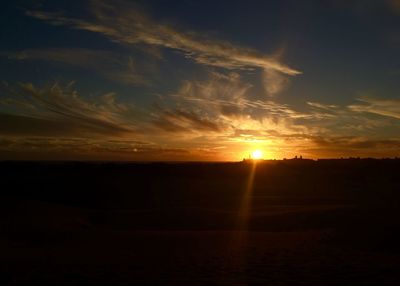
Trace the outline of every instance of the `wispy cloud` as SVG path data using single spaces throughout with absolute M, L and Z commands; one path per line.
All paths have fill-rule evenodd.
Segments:
M 116 1 L 111 6 L 110 2 L 102 1 L 91 1 L 91 11 L 93 15 L 93 20 L 70 18 L 57 13 L 50 13 L 38 11 L 30 11 L 26 13 L 33 17 L 47 21 L 55 25 L 64 25 L 79 29 L 102 34 L 114 41 L 131 45 L 144 44 L 177 50 L 183 53 L 186 57 L 191 59 L 200 64 L 220 67 L 228 69 L 245 69 L 260 68 L 264 70 L 271 70 L 293 76 L 301 73 L 301 72 L 282 63 L 275 57 L 265 55 L 253 49 L 243 47 L 219 40 L 215 40 L 195 32 L 191 31 L 184 32 L 170 25 L 159 23 L 147 16 L 133 5 L 126 2 Z
M 252 140 L 265 140 L 269 135 L 262 130 L 281 130 L 290 133 L 302 128 L 293 124 L 293 118 L 304 116 L 286 106 L 271 101 L 251 100 L 251 85 L 242 82 L 239 74 L 224 74 L 212 73 L 209 79 L 202 81 L 185 82 L 176 94 L 166 96 L 152 107 L 140 109 L 128 104 L 117 101 L 116 95 L 111 93 L 96 97 L 82 96 L 70 86 L 63 87 L 57 84 L 41 88 L 36 87 L 31 84 L 21 84 L 17 86 L 4 86 L 3 93 L 9 95 L 0 101 L 1 120 L 0 133 L 8 138 L 62 138 L 82 141 L 117 140 L 152 142 L 156 149 L 179 149 L 200 154 L 201 149 L 207 154 L 218 154 L 215 148 Z M 41 142 L 35 139 L 32 148 Z M 75 144 L 70 144 L 71 150 L 76 148 Z M 242 136 L 246 133 L 253 137 Z
M 164 109 L 159 107 L 156 114 L 153 124 L 158 127 L 166 131 L 175 132 L 182 132 L 205 131 L 218 132 L 222 130 L 218 124 L 205 117 L 202 117 L 198 114 L 191 111 L 189 112 L 182 109 Z
M 56 84 L 42 88 L 38 88 L 31 84 L 9 85 L 5 83 L 1 92 L 7 96 L 0 101 L 0 159 L 10 158 L 35 159 L 71 159 L 80 160 L 84 159 L 107 160 L 196 160 L 212 159 L 208 155 L 216 153 L 208 148 L 199 148 L 199 146 L 182 146 L 170 145 L 168 141 L 157 142 L 157 136 L 166 136 L 173 131 L 164 129 L 162 133 L 151 121 L 150 111 L 145 112 L 127 103 L 118 102 L 115 93 L 110 93 L 95 97 L 82 96 L 70 85 L 64 87 Z M 193 124 L 201 129 L 207 129 L 207 123 L 200 120 L 190 113 L 178 112 L 174 116 Z
M 124 161 L 135 160 L 144 161 L 153 160 L 210 160 L 216 156 L 216 152 L 211 149 L 196 149 L 165 147 L 151 143 L 131 140 L 113 140 L 89 138 L 53 137 L 24 137 L 2 136 L 0 139 L 0 158 L 4 159 L 41 160 L 120 160 Z
M 392 149 L 400 150 L 400 139 L 389 139 L 383 140 L 371 139 L 360 137 L 346 136 L 348 137 L 341 137 L 325 138 L 318 137 L 320 138 L 315 138 L 314 142 L 321 146 L 328 146 L 337 148 L 341 148 L 347 151 L 349 148 L 354 149 L 363 149 L 382 148 L 386 151 Z
M 8 59 L 20 61 L 39 60 L 60 63 L 92 70 L 93 71 L 100 74 L 105 78 L 125 84 L 134 85 L 141 85 L 148 84 L 148 80 L 141 74 L 133 60 L 132 57 L 126 57 L 118 56 L 113 52 L 101 50 L 94 50 L 78 48 L 59 49 L 32 50 L 28 50 L 8 52 L 0 52 L 0 56 L 7 57 Z
M 269 70 L 267 69 L 263 71 L 262 76 L 262 82 L 265 90 L 268 95 L 273 96 L 280 93 L 281 92 L 287 88 L 289 84 L 289 80 L 288 77 L 274 70 Z
M 248 116 L 254 119 L 259 119 L 266 116 L 271 117 L 275 116 L 293 118 L 301 118 L 308 115 L 296 111 L 290 108 L 288 104 L 283 104 L 270 100 L 262 100 L 254 98 L 253 89 L 252 85 L 242 80 L 241 76 L 236 73 L 230 73 L 227 75 L 214 72 L 210 74 L 209 79 L 202 81 L 185 81 L 177 93 L 173 96 L 175 100 L 180 102 L 180 104 L 189 104 L 194 108 L 205 110 L 210 114 L 220 115 L 228 117 L 243 116 Z
M 81 158 L 86 154 L 95 158 L 96 152 L 100 154 L 98 159 L 115 157 L 136 160 L 155 159 L 209 159 L 218 158 L 222 153 L 226 155 L 223 159 L 239 158 L 248 145 L 260 144 L 275 156 L 288 157 L 299 153 L 313 157 L 340 156 L 384 156 L 396 154 L 399 150 L 400 137 L 392 136 L 376 136 L 377 129 L 382 134 L 386 128 L 399 129 L 398 102 L 394 100 L 363 99 L 361 103 L 341 107 L 336 105 L 317 102 L 308 102 L 309 108 L 301 113 L 288 105 L 269 100 L 253 100 L 252 86 L 242 81 L 241 76 L 235 73 L 225 74 L 211 73 L 206 80 L 187 81 L 173 94 L 163 96 L 152 106 L 140 109 L 127 103 L 120 102 L 114 93 L 93 97 L 81 95 L 70 86 L 63 87 L 57 84 L 40 88 L 27 84 L 12 86 L 5 85 L 2 94 L 9 94 L 0 101 L 0 133 L 3 139 L 0 148 L 1 153 L 23 151 L 46 153 L 60 156 L 69 152 Z M 381 149 L 380 153 L 374 149 Z
M 361 136 L 333 136 L 331 137 L 317 136 L 312 139 L 312 143 L 304 147 L 302 151 L 310 153 L 320 157 L 355 157 L 378 157 L 397 156 L 400 150 L 400 138 L 379 139 L 369 138 Z
M 6 112 L 20 116 L 22 121 L 24 117 L 34 118 L 38 124 L 46 122 L 51 125 L 59 124 L 65 128 L 74 128 L 92 133 L 108 134 L 131 133 L 135 132 L 135 128 L 127 123 L 127 115 L 131 116 L 134 112 L 132 107 L 126 104 L 120 104 L 116 102 L 113 93 L 106 94 L 96 99 L 91 101 L 80 96 L 71 86 L 63 87 L 57 84 L 40 89 L 31 84 L 21 84 L 15 87 L 5 86 L 2 91 L 10 96 L 1 100 L 1 109 Z
M 400 100 L 396 99 L 388 99 L 368 97 L 362 97 L 357 100 L 361 103 L 351 105 L 347 108 L 355 112 L 361 112 L 370 113 L 393 118 L 400 119 Z
M 325 110 L 328 111 L 338 111 L 338 107 L 339 108 L 337 105 L 329 104 L 325 104 L 318 102 L 307 102 L 308 105 L 314 108 L 319 109 Z

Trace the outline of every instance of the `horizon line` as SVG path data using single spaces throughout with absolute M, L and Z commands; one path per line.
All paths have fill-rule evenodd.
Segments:
M 241 160 L 236 161 L 230 161 L 228 160 L 224 161 L 196 160 L 132 160 L 106 160 L 88 159 L 84 160 L 62 159 L 64 160 L 56 159 L 35 159 L 31 160 L 25 159 L 0 159 L 0 163 L 102 163 L 141 164 L 163 163 L 176 164 L 204 163 L 234 163 L 253 162 L 257 162 L 261 163 L 264 162 L 305 161 L 315 161 L 313 162 L 332 160 L 396 160 L 400 160 L 400 157 L 394 156 L 396 157 L 341 157 L 319 158 L 294 158 L 272 159 L 251 159 L 245 158 Z

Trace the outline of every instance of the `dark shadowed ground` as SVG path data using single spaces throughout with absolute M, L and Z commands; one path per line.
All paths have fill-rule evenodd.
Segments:
M 111 163 L 50 163 L 6 162 L 0 163 L 1 184 L 0 233 L 0 285 L 400 285 L 400 160 L 354 160 L 320 161 L 294 160 L 248 163 L 163 163 L 141 164 Z

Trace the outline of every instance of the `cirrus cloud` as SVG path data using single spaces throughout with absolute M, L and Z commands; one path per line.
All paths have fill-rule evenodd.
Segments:
M 20 61 L 33 61 L 37 60 L 60 63 L 92 70 L 107 79 L 121 83 L 131 85 L 146 85 L 149 83 L 139 71 L 137 66 L 131 57 L 116 56 L 113 52 L 102 50 L 95 50 L 79 48 L 55 48 L 53 49 L 44 49 L 16 51 L 0 52 L 0 56 L 6 57 L 11 60 Z
M 369 97 L 362 97 L 358 98 L 359 104 L 354 104 L 349 106 L 349 109 L 355 112 L 361 112 L 370 113 L 393 118 L 400 119 L 400 100 L 396 99 L 389 99 Z
M 48 22 L 54 25 L 62 25 L 69 26 L 73 28 L 101 34 L 116 42 L 132 45 L 136 45 L 145 44 L 151 46 L 156 46 L 176 50 L 182 52 L 186 57 L 191 59 L 200 64 L 219 67 L 229 69 L 248 69 L 259 68 L 265 70 L 271 70 L 292 76 L 301 74 L 301 72 L 282 63 L 276 57 L 263 54 L 251 48 L 242 47 L 225 41 L 212 39 L 199 33 L 188 31 L 184 32 L 170 25 L 159 23 L 155 21 L 138 10 L 136 6 L 122 1 L 115 1 L 112 5 L 106 1 L 91 1 L 91 12 L 93 16 L 92 20 L 74 18 L 65 16 L 59 13 L 54 13 L 39 11 L 27 11 L 28 15 Z

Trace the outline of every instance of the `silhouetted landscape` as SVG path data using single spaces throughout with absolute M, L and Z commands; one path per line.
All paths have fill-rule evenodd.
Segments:
M 249 161 L 234 163 L 121 163 L 57 162 L 0 162 L 1 178 L 0 257 L 1 285 L 331 285 L 395 285 L 399 284 L 400 258 L 400 209 L 400 160 L 386 159 L 299 160 Z

